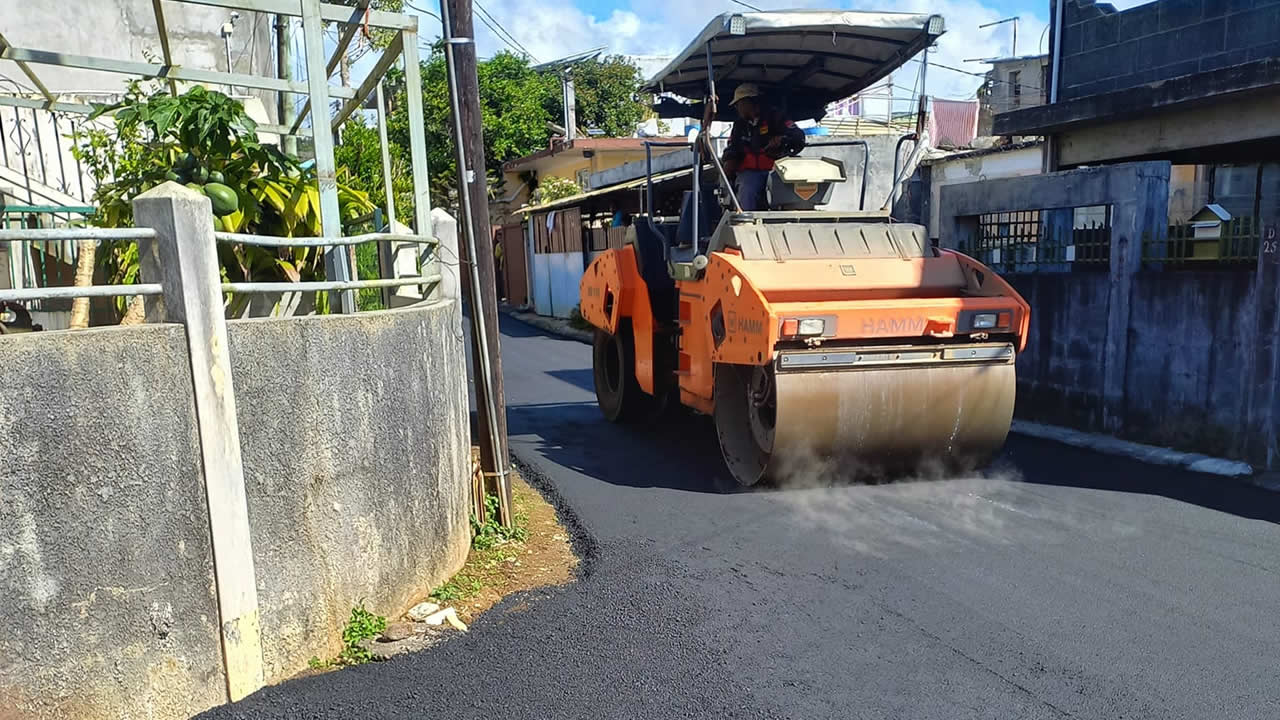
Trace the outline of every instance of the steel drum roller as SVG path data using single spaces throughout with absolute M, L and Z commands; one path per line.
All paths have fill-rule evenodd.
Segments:
M 975 466 L 989 459 L 1002 447 L 1011 424 L 1015 395 L 1015 372 L 1012 349 L 998 348 L 999 356 L 980 361 L 944 360 L 945 351 L 927 350 L 930 359 L 895 366 L 890 362 L 838 368 L 787 370 L 782 362 L 772 367 L 717 366 L 715 419 L 721 447 L 730 470 L 741 483 L 749 485 L 766 478 L 781 483 L 803 476 L 827 475 L 843 477 L 872 476 L 907 471 L 929 462 L 955 467 Z

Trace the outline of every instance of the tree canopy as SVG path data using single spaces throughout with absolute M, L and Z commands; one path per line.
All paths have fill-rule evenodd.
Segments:
M 502 164 L 547 147 L 553 134 L 549 124 L 562 124 L 563 102 L 559 75 L 533 71 L 528 59 L 505 51 L 477 64 L 485 146 L 486 171 L 490 184 L 500 181 Z M 607 136 L 629 136 L 647 111 L 644 105 L 632 98 L 641 81 L 639 69 L 623 56 L 614 56 L 575 65 L 574 74 L 579 128 L 599 129 Z M 456 198 L 456 163 L 445 59 L 439 45 L 422 64 L 422 77 L 425 137 L 434 201 L 452 204 Z M 409 139 L 407 108 L 402 73 L 389 77 L 395 92 L 388 128 L 393 160 L 407 167 Z M 380 172 L 367 174 L 380 190 Z M 375 198 L 382 194 L 371 185 L 366 185 Z M 403 220 L 410 208 L 396 209 Z M 368 134 L 357 132 L 351 136 L 367 140 Z

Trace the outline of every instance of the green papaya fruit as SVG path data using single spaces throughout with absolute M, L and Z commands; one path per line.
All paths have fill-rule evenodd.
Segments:
M 203 186 L 197 183 L 189 182 L 185 184 L 187 188 L 191 189 L 203 195 L 205 191 Z
M 234 190 L 224 184 L 211 182 L 204 185 L 205 194 L 211 199 L 214 213 L 220 217 L 233 213 L 239 208 L 239 200 Z
M 220 184 L 225 183 L 225 178 L 223 174 L 219 171 L 212 171 L 208 173 L 208 177 L 207 181 Z
M 166 173 L 165 176 L 166 181 L 180 182 L 181 177 L 178 173 L 171 170 Z
M 191 170 L 191 181 L 203 184 L 210 180 L 210 175 L 207 169 L 208 168 L 198 167 Z

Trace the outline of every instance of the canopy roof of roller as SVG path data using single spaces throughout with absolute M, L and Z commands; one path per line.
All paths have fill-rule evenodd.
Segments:
M 706 93 L 708 73 L 707 47 L 709 43 L 719 105 L 717 119 L 730 120 L 735 116 L 728 102 L 739 83 L 754 83 L 795 120 L 823 117 L 826 106 L 865 89 L 903 65 L 945 31 L 941 15 L 819 10 L 789 10 L 765 12 L 729 13 L 716 17 L 676 58 L 647 82 L 643 90 L 657 94 L 671 93 L 697 102 L 685 103 L 666 96 L 654 106 L 660 117 L 701 117 L 701 101 Z

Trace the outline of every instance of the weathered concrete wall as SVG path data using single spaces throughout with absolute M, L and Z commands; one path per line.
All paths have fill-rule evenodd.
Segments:
M 1005 276 L 1033 307 L 1027 348 L 1018 361 L 1018 416 L 1095 431 L 1111 431 L 1130 439 L 1246 460 L 1265 467 L 1268 460 L 1264 449 L 1274 442 L 1275 429 L 1265 422 L 1252 422 L 1250 416 L 1262 411 L 1254 359 L 1258 343 L 1255 315 L 1256 271 L 1244 270 L 1166 271 L 1149 270 L 1133 275 L 1129 301 L 1129 321 L 1122 344 L 1126 359 L 1117 428 L 1104 423 L 1106 370 L 1102 349 L 1108 344 L 1109 276 L 1106 272 L 1043 273 Z
M 340 650 L 340 631 L 354 605 L 363 598 L 370 609 L 385 614 L 399 613 L 461 566 L 469 546 L 469 439 L 464 348 L 458 302 L 349 316 L 236 321 L 228 324 L 262 621 L 265 670 L 268 683 L 305 668 L 310 656 L 330 657 Z
M 1017 361 L 1018 389 L 1016 412 L 1020 417 L 1091 430 L 1102 430 L 1102 401 L 1103 373 L 1101 349 L 1106 345 L 1109 277 L 1106 273 L 1043 273 L 1005 276 L 1032 307 L 1027 347 Z
M 118 720 L 184 718 L 227 700 L 206 503 L 185 331 L 175 324 L 0 337 L 0 363 L 9 392 L 0 393 L 0 716 Z M 228 343 L 233 366 L 267 681 L 278 681 L 305 667 L 309 657 L 337 654 L 341 627 L 357 601 L 385 615 L 400 612 L 461 566 L 469 546 L 469 437 L 464 344 L 457 300 L 376 313 L 230 322 Z
M 0 17 L 22 20 L 6 23 L 5 36 L 16 47 L 134 61 L 147 61 L 148 52 L 154 59 L 149 62 L 163 62 L 153 7 L 149 0 L 59 0 L 55 2 L 28 2 L 24 0 L 0 0 Z M 175 64 L 197 69 L 226 70 L 224 42 L 220 35 L 221 25 L 229 20 L 230 9 L 169 2 L 163 6 Z M 231 56 L 235 72 L 274 76 L 271 15 L 241 9 L 231 41 Z M 34 69 L 50 89 L 58 93 L 115 92 L 123 90 L 132 76 L 38 64 Z M 19 70 L 9 61 L 0 61 L 0 70 L 11 77 L 24 79 Z
M 1005 275 L 1032 305 L 1028 346 L 1018 360 L 1018 413 L 1023 417 L 1113 433 L 1127 438 L 1242 459 L 1270 469 L 1280 461 L 1275 419 L 1280 408 L 1276 379 L 1280 374 L 1280 355 L 1275 339 L 1280 322 L 1276 301 L 1280 264 L 1265 253 L 1258 265 L 1198 271 L 1193 268 L 1144 264 L 1141 245 L 1145 236 L 1158 236 L 1169 220 L 1170 176 L 1168 163 L 1124 164 L 1027 177 L 943 186 L 940 193 L 939 230 L 944 247 L 973 230 L 977 214 L 1042 209 L 1051 218 L 1059 209 L 1109 204 L 1112 223 L 1107 266 L 1077 265 L 1062 273 L 1059 266 L 1041 266 L 1038 273 Z
M 8 389 L 0 395 L 0 715 L 11 709 L 23 718 L 177 718 L 225 701 L 207 513 L 202 485 L 185 336 L 181 326 L 154 325 L 63 333 L 40 333 L 0 338 L 0 362 Z
M 1207 453 L 1248 458 L 1248 448 L 1261 429 L 1247 422 L 1249 397 L 1255 390 L 1251 371 L 1255 340 L 1253 308 L 1256 273 L 1251 267 L 1246 270 L 1149 272 L 1139 273 L 1133 280 L 1125 389 L 1126 423 L 1133 433 L 1154 442 L 1193 448 Z
M 1177 77 L 1280 56 L 1280 39 L 1273 30 L 1280 25 L 1280 0 L 1163 0 L 1117 12 L 1109 5 L 1091 0 L 1064 0 L 1062 74 L 1059 96 L 1064 100 L 1120 90 Z

